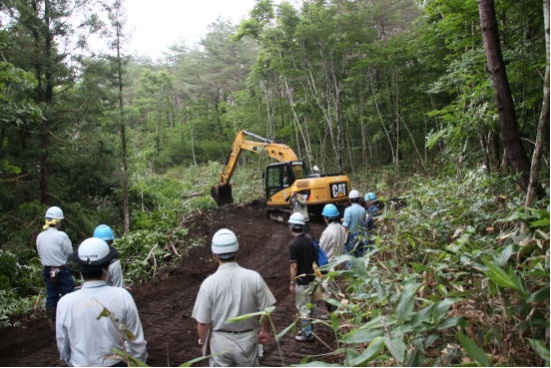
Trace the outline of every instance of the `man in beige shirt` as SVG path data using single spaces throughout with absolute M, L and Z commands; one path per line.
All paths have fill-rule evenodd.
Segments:
M 209 360 L 210 366 L 259 366 L 258 349 L 258 344 L 267 344 L 270 340 L 270 329 L 269 319 L 248 318 L 231 323 L 227 320 L 243 315 L 261 311 L 275 304 L 276 300 L 261 276 L 258 272 L 241 267 L 236 261 L 236 257 L 239 245 L 236 235 L 230 229 L 221 229 L 213 236 L 211 248 L 214 257 L 219 265 L 217 271 L 206 279 L 202 284 L 198 293 L 192 316 L 196 319 L 199 338 L 199 345 L 208 344 L 211 356 Z M 260 321 L 260 332 L 256 332 Z

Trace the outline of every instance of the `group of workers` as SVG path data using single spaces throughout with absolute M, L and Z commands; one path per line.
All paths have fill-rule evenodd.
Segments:
M 349 194 L 350 207 L 345 208 L 342 219 L 338 208 L 333 204 L 326 204 L 321 212 L 326 226 L 319 240 L 320 247 L 325 251 L 329 263 L 334 262 L 337 255 L 348 254 L 355 257 L 362 257 L 367 246 L 371 243 L 371 232 L 380 210 L 376 203 L 378 199 L 374 192 L 365 193 L 363 206 L 360 202 L 362 198 L 357 190 L 352 190 Z M 294 195 L 290 202 L 291 206 L 295 212 L 289 217 L 289 227 L 294 237 L 290 246 L 290 291 L 295 293 L 295 302 L 300 321 L 300 332 L 294 337 L 298 341 L 314 341 L 312 320 L 316 298 L 312 285 L 316 277 L 314 266 L 316 262 L 315 249 L 312 245 L 312 239 L 309 234 L 306 218 L 303 214 L 304 210 L 298 211 L 298 206 Z M 328 313 L 336 308 L 331 304 L 325 301 L 325 306 Z M 324 290 L 324 298 L 328 299 L 331 295 L 331 290 Z M 327 313 L 321 316 L 322 320 L 327 318 Z M 350 264 L 346 261 L 346 267 L 350 268 Z M 307 203 L 305 199 L 299 203 Z
M 96 227 L 92 237 L 85 239 L 74 253 L 70 237 L 61 229 L 64 216 L 61 208 L 54 206 L 46 210 L 44 230 L 37 236 L 36 245 L 43 269 L 43 276 L 47 293 L 45 306 L 48 318 L 55 323 L 57 345 L 61 359 L 71 366 L 127 366 L 127 361 L 113 352 L 116 348 L 124 355 L 134 357 L 145 362 L 147 355 L 146 343 L 137 308 L 132 295 L 124 288 L 124 279 L 118 253 L 113 244 L 115 236 L 110 226 L 102 224 Z M 71 270 L 79 270 L 83 283 L 78 290 Z
M 64 218 L 63 211 L 55 206 L 46 210 L 44 230 L 37 237 L 36 244 L 44 271 L 43 275 L 47 293 L 46 302 L 46 315 L 55 323 L 57 344 L 61 359 L 71 366 L 127 366 L 131 358 L 145 362 L 148 356 L 143 330 L 136 305 L 132 296 L 125 288 L 119 254 L 113 245 L 114 233 L 108 225 L 101 225 L 96 228 L 92 237 L 85 239 L 74 253 L 70 239 L 60 228 Z M 240 244 L 235 233 L 223 227 L 212 236 L 211 251 L 218 265 L 217 271 L 204 280 L 198 293 L 192 315 L 197 322 L 198 344 L 203 347 L 203 354 L 209 357 L 209 366 L 258 366 L 261 347 L 270 342 L 270 319 L 261 313 L 261 317 L 241 318 L 235 317 L 251 314 L 255 316 L 275 304 L 276 299 L 259 273 L 242 267 L 236 262 Z M 308 227 L 309 220 L 297 206 L 305 206 L 306 200 L 298 199 L 294 196 L 290 204 L 296 206 L 287 223 L 293 238 L 289 244 L 290 278 L 290 292 L 295 293 L 295 302 L 300 322 L 300 329 L 295 339 L 302 342 L 313 341 L 313 303 L 310 285 L 315 279 L 314 264 L 317 258 Z M 342 221 L 338 208 L 332 204 L 325 205 L 322 215 L 327 226 L 321 235 L 319 242 L 331 263 L 337 255 L 345 253 L 361 256 L 362 252 L 357 240 L 362 228 L 369 217 L 369 204 L 377 197 L 369 192 L 365 196 L 367 210 L 359 204 L 360 193 L 353 189 L 349 195 L 351 205 L 345 209 Z M 71 269 L 80 271 L 82 286 L 77 291 Z M 334 307 L 326 302 L 327 311 L 331 312 Z

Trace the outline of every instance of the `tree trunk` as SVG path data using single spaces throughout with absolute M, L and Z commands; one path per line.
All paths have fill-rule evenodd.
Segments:
M 47 120 L 43 120 L 41 127 L 41 138 L 40 161 L 40 197 L 41 203 L 46 204 L 49 202 L 49 186 L 48 163 L 49 134 L 48 124 Z
M 383 116 L 377 100 L 375 88 L 373 84 L 373 80 L 371 80 L 370 83 L 371 89 L 373 94 L 373 98 L 372 99 L 380 122 L 386 137 L 389 144 L 389 147 L 391 151 L 392 162 L 394 163 L 396 154 L 395 153 L 394 147 L 392 139 L 391 134 L 387 126 L 385 125 Z
M 115 41 L 117 69 L 118 98 L 119 120 L 119 131 L 121 142 L 122 178 L 123 194 L 122 202 L 123 206 L 124 234 L 127 235 L 130 231 L 129 189 L 128 157 L 128 153 L 126 127 L 124 113 L 123 84 L 123 67 L 121 51 L 122 45 L 122 29 L 123 25 L 121 20 L 122 4 L 120 1 L 115 1 L 113 5 L 112 23 L 115 29 Z
M 542 107 L 538 123 L 537 133 L 535 146 L 532 158 L 532 163 L 530 171 L 530 179 L 524 206 L 530 207 L 537 192 L 538 196 L 545 195 L 542 188 L 538 186 L 538 174 L 540 167 L 541 158 L 544 147 L 544 137 L 549 137 L 549 131 L 550 109 L 549 103 L 550 95 L 549 66 L 550 62 L 549 58 L 550 46 L 549 48 L 550 25 L 549 18 L 550 4 L 549 0 L 543 0 L 543 4 L 545 31 L 546 53 L 546 63 L 545 76 Z
M 300 119 L 295 109 L 294 94 L 288 83 L 287 78 L 283 77 L 286 95 L 290 104 L 293 117 L 294 124 L 297 135 L 297 147 L 299 159 L 307 162 L 308 166 L 312 167 L 313 160 L 309 144 L 303 128 L 300 122 Z M 306 156 L 306 160 L 302 155 L 300 146 L 299 142 L 299 134 L 300 132 L 300 137 L 303 142 L 305 146 Z
M 50 0 L 44 0 L 44 48 L 45 62 L 38 68 L 45 73 L 37 77 L 43 82 L 39 86 L 38 102 L 47 105 L 51 104 L 53 96 L 53 89 L 52 72 L 50 68 L 52 56 L 52 49 L 53 37 L 50 31 Z M 49 121 L 46 117 L 42 123 L 41 128 L 40 170 L 40 194 L 41 202 L 45 204 L 49 202 L 49 159 L 48 152 L 50 144 L 49 137 Z M 37 46 L 37 50 L 40 50 L 40 31 L 36 31 L 35 36 L 37 37 L 35 40 Z M 36 14 L 38 16 L 38 5 L 34 3 Z
M 479 129 L 478 134 L 479 142 L 481 149 L 483 153 L 483 159 L 484 165 L 486 168 L 487 172 L 491 172 L 489 171 L 492 170 L 491 164 L 490 153 L 489 145 L 487 141 L 485 132 L 483 129 Z
M 522 144 L 521 137 L 519 131 L 512 97 L 499 41 L 498 27 L 495 13 L 494 0 L 478 0 L 481 29 L 486 54 L 488 69 L 492 79 L 493 85 L 496 95 L 496 104 L 500 121 L 500 134 L 507 152 L 507 157 L 514 170 L 519 174 L 519 184 L 524 190 L 528 190 L 529 182 L 530 163 L 526 152 Z

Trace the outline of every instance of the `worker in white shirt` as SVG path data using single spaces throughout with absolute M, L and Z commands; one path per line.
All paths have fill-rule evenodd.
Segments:
M 71 240 L 65 232 L 61 231 L 61 225 L 64 218 L 63 210 L 56 206 L 49 207 L 45 214 L 45 224 L 41 233 L 37 236 L 36 243 L 38 253 L 43 269 L 43 277 L 46 288 L 46 300 L 45 304 L 46 314 L 49 320 L 54 322 L 56 314 L 56 308 L 60 297 L 75 290 L 75 281 L 70 271 L 66 265 L 68 257 L 73 251 Z
M 237 262 L 237 255 L 239 248 L 239 243 L 237 237 L 233 231 L 224 228 L 217 231 L 212 238 L 211 249 L 214 257 L 219 265 L 217 271 L 204 280 L 201 286 L 193 309 L 192 316 L 197 321 L 198 343 L 204 347 L 204 352 L 210 350 L 209 366 L 233 366 L 242 367 L 259 366 L 259 344 L 265 345 L 270 342 L 270 321 L 265 315 L 261 318 L 250 318 L 228 323 L 229 319 L 248 314 L 259 312 L 275 304 L 276 300 L 263 279 L 258 272 L 241 267 Z
M 303 233 L 309 234 L 310 230 L 310 220 L 307 202 L 309 197 L 308 191 L 301 191 L 295 192 L 291 195 L 289 202 L 292 209 L 292 214 L 297 212 L 302 214 L 304 218 L 305 223 L 303 229 Z
M 146 344 L 141 323 L 136 305 L 132 296 L 126 289 L 107 285 L 106 279 L 110 262 L 116 255 L 117 251 L 100 238 L 88 238 L 82 242 L 77 251 L 70 258 L 76 260 L 83 280 L 82 288 L 61 298 L 58 304 L 56 322 L 56 337 L 61 359 L 71 366 L 128 366 L 128 357 L 133 357 L 145 362 L 147 355 Z M 123 356 L 115 354 L 114 348 L 124 352 Z

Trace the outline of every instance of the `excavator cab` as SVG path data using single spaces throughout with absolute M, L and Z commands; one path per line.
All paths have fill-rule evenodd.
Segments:
M 307 171 L 305 165 L 302 161 L 294 161 L 290 162 L 281 162 L 272 164 L 267 167 L 265 178 L 266 198 L 270 198 L 275 194 L 280 191 L 293 185 L 296 180 L 304 178 L 307 176 Z

